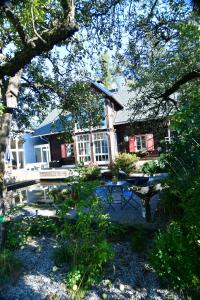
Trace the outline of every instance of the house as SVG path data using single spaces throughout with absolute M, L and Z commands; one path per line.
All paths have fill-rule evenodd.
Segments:
M 131 112 L 128 108 L 128 101 L 135 97 L 135 93 L 130 91 L 125 85 L 118 85 L 114 90 L 110 91 L 101 84 L 91 81 L 91 88 L 93 91 L 101 94 L 104 101 L 105 117 L 101 125 L 91 129 L 81 129 L 76 125 L 72 131 L 67 133 L 58 109 L 53 110 L 33 133 L 25 132 L 22 139 L 11 140 L 10 147 L 12 155 L 13 165 L 17 168 L 23 168 L 30 169 L 43 166 L 58 167 L 63 165 L 70 166 L 82 161 L 86 166 L 92 162 L 101 166 L 111 164 L 119 152 L 137 153 L 144 159 L 151 159 L 157 157 L 160 144 L 162 140 L 170 139 L 169 119 L 160 117 L 151 120 L 143 115 L 137 117 L 134 121 L 134 123 L 130 123 Z M 71 113 L 68 113 L 64 118 L 66 122 L 71 121 Z
M 148 160 L 158 156 L 158 153 L 161 148 L 161 141 L 170 141 L 170 125 L 168 117 L 158 116 L 153 119 L 142 113 L 134 118 L 134 122 L 130 122 L 132 115 L 132 111 L 129 110 L 128 102 L 135 97 L 135 91 L 130 91 L 128 87 L 122 85 L 122 88 L 117 90 L 112 93 L 119 102 L 124 106 L 124 109 L 117 112 L 114 124 L 114 128 L 117 134 L 117 138 L 118 152 L 123 152 L 136 153 L 141 156 L 144 160 L 147 155 Z
M 13 169 L 19 169 L 28 168 L 32 169 L 35 167 L 33 166 L 41 165 L 41 163 L 48 163 L 50 160 L 50 156 L 49 145 L 47 144 L 47 140 L 46 140 L 41 137 L 34 137 L 33 138 L 32 133 L 34 131 L 26 130 L 22 132 L 15 132 L 13 131 L 11 135 L 10 135 L 8 147 L 9 152 L 9 156 L 10 157 L 6 158 L 7 164 L 11 164 Z
M 126 86 L 119 87 L 113 91 L 110 91 L 101 84 L 91 81 L 91 87 L 94 91 L 102 94 L 105 102 L 105 119 L 102 126 L 96 127 L 91 130 L 87 129 L 80 129 L 76 125 L 71 136 L 71 140 L 66 141 L 65 130 L 59 117 L 59 112 L 56 108 L 51 112 L 40 126 L 33 132 L 33 137 L 41 138 L 47 141 L 46 146 L 49 150 L 48 158 L 51 161 L 50 166 L 73 165 L 77 162 L 82 162 L 86 165 L 90 164 L 91 162 L 102 166 L 111 164 L 119 152 L 125 152 L 136 153 L 142 155 L 146 155 L 150 158 L 158 156 L 158 150 L 160 146 L 160 141 L 169 136 L 169 126 L 167 118 L 159 118 L 152 120 L 139 116 L 132 125 L 129 120 L 132 113 L 127 109 L 128 100 L 134 97 L 134 92 L 130 92 Z M 70 120 L 71 115 L 69 112 L 65 118 Z M 40 145 L 35 146 L 35 153 L 37 153 Z M 42 158 L 38 156 L 37 161 Z M 41 149 L 45 146 L 42 144 Z
M 105 103 L 104 107 L 105 111 L 105 118 L 102 123 L 102 125 L 91 129 L 81 129 L 75 126 L 70 140 L 67 143 L 62 122 L 59 117 L 59 112 L 56 108 L 50 113 L 41 125 L 37 128 L 33 134 L 34 137 L 40 137 L 44 138 L 48 141 L 51 157 L 51 161 L 59 162 L 66 165 L 72 165 L 76 162 L 83 161 L 86 165 L 92 162 L 96 163 L 99 165 L 108 165 L 114 160 L 118 152 L 117 147 L 117 138 L 114 126 L 114 122 L 118 111 L 123 109 L 123 105 L 117 100 L 111 92 L 102 85 L 95 82 L 91 82 L 91 88 L 96 92 L 101 93 Z M 70 120 L 71 113 L 67 113 L 66 120 Z

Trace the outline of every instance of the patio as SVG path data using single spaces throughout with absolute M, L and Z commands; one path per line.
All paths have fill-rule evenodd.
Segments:
M 110 222 L 116 222 L 122 224 L 132 225 L 137 224 L 147 224 L 145 217 L 145 208 L 142 200 L 140 196 L 130 189 L 131 185 L 124 181 L 116 182 L 108 182 L 104 185 L 96 188 L 96 191 L 99 189 L 100 193 L 95 192 L 96 196 L 100 198 L 104 206 L 104 212 L 110 215 Z M 29 187 L 23 188 L 23 192 L 25 192 L 25 205 L 21 213 L 27 216 L 33 216 L 37 214 L 39 216 L 56 216 L 56 211 L 57 205 L 50 199 L 48 195 L 48 191 L 56 187 L 55 183 L 53 182 L 50 184 L 45 186 L 38 183 L 37 185 L 33 185 Z M 152 196 L 150 202 L 150 206 L 152 219 L 157 208 L 157 204 L 159 200 L 159 194 Z M 76 209 L 73 208 L 69 210 L 65 218 L 72 219 L 76 219 Z M 123 198 L 123 192 L 125 192 L 125 198 Z M 87 213 L 87 206 L 84 211 Z M 60 185 L 60 182 L 56 184 Z M 40 191 L 41 195 L 39 193 Z

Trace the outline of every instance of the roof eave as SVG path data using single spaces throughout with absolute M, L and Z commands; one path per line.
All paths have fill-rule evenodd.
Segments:
M 105 94 L 107 98 L 114 102 L 116 106 L 117 110 L 122 110 L 124 107 L 112 94 L 109 90 L 109 94 L 108 94 L 102 90 L 100 88 L 96 82 L 92 81 L 91 80 L 91 85 L 100 92 Z M 106 89 L 105 87 L 102 88 Z

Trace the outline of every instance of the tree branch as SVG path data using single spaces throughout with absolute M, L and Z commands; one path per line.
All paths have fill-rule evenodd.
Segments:
M 192 71 L 183 76 L 182 78 L 177 81 L 168 89 L 163 93 L 162 92 L 161 97 L 166 98 L 167 98 L 174 93 L 184 84 L 188 82 L 197 78 L 200 78 L 200 70 L 196 71 Z
M 70 39 L 78 29 L 78 27 L 75 23 L 74 13 L 74 6 L 72 0 L 68 0 L 71 10 L 68 10 L 68 15 L 60 22 L 58 21 L 57 25 L 52 28 L 48 30 L 45 30 L 40 33 L 40 39 L 38 36 L 31 39 L 21 51 L 16 52 L 15 56 L 6 62 L 0 65 L 0 79 L 6 76 L 13 76 L 21 69 L 25 66 L 30 63 L 33 58 L 42 54 L 42 53 L 50 51 L 55 45 L 67 39 Z
M 19 35 L 20 38 L 23 45 L 27 45 L 28 37 L 25 32 L 23 26 L 22 26 L 20 21 L 18 17 L 17 16 L 13 14 L 12 10 L 8 7 L 5 7 L 4 11 L 5 11 L 6 16 L 8 19 L 12 24 Z
M 149 22 L 153 15 L 154 11 L 155 8 L 158 2 L 158 0 L 155 0 L 152 6 L 147 18 L 147 22 Z
M 22 76 L 21 80 L 22 79 L 25 83 L 26 81 L 26 84 L 21 83 L 21 86 L 24 87 L 32 89 L 39 94 L 40 92 L 41 94 L 41 89 L 45 89 L 50 91 L 56 94 L 60 97 L 61 95 L 52 85 L 48 85 L 50 84 L 44 82 L 40 84 L 31 82 L 31 81 L 26 78 L 27 77 Z

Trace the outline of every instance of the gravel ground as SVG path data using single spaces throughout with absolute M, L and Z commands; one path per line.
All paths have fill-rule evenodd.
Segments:
M 94 287 L 85 295 L 85 300 L 93 300 L 108 299 L 122 300 L 126 299 L 135 300 L 164 300 L 169 299 L 178 300 L 182 299 L 177 295 L 167 290 L 161 288 L 156 275 L 146 262 L 144 257 L 132 252 L 130 244 L 126 243 L 117 243 L 113 245 L 116 255 L 114 261 L 107 266 L 102 282 Z M 54 263 L 52 259 L 52 255 L 54 250 L 57 246 L 56 240 L 49 237 L 31 240 L 23 249 L 16 251 L 16 256 L 22 260 L 24 265 L 24 269 L 17 282 L 8 284 L 0 291 L 0 300 L 63 300 L 70 299 L 67 293 L 64 282 L 65 280 L 67 269 L 61 268 L 54 270 Z
M 53 272 L 54 263 L 52 258 L 54 250 L 57 246 L 55 239 L 51 238 L 46 238 L 42 238 L 30 241 L 23 249 L 16 251 L 16 256 L 22 260 L 23 264 L 23 271 L 17 282 L 5 286 L 1 291 L 0 296 L 0 300 L 33 300 L 52 299 L 53 295 L 57 295 L 57 299 L 56 297 L 55 300 L 59 299 L 62 300 L 69 299 L 66 295 L 66 291 L 64 283 L 66 273 L 61 268 L 60 272 Z

